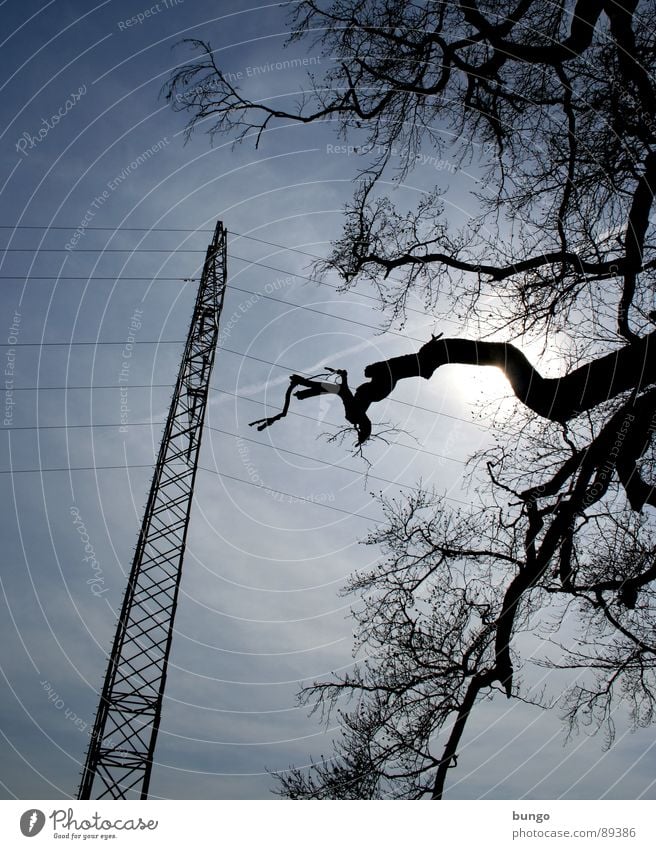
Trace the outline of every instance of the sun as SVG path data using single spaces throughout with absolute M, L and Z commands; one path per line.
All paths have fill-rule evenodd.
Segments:
M 501 369 L 495 366 L 476 366 L 455 364 L 444 369 L 449 372 L 444 376 L 449 382 L 453 389 L 454 395 L 460 403 L 469 404 L 473 402 L 492 402 L 496 400 L 500 401 L 513 395 L 509 381 Z

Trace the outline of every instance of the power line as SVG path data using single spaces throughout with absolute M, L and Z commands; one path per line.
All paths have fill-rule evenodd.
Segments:
M 472 425 L 484 430 L 490 430 L 487 426 L 454 415 L 431 409 L 412 403 L 403 401 L 399 399 L 388 397 L 388 401 L 415 409 L 421 411 L 463 422 L 468 425 Z M 295 373 L 303 375 L 310 375 L 310 373 L 302 371 L 298 369 L 295 370 L 288 366 L 266 360 L 252 355 L 248 355 L 219 345 L 220 350 L 278 368 L 286 371 L 290 373 Z
M 337 317 L 309 307 L 281 300 L 263 293 L 253 292 L 231 284 L 229 288 L 256 295 L 267 300 L 278 301 L 300 309 L 306 309 L 337 320 L 349 321 L 379 332 L 385 332 L 424 344 L 426 340 L 406 335 L 396 331 Z M 27 280 L 83 280 L 87 281 L 96 280 L 112 280 L 116 282 L 129 281 L 148 281 L 152 282 L 171 281 L 192 282 L 195 278 L 177 277 L 105 277 L 63 276 L 59 277 L 43 276 L 29 276 Z M 343 291 L 340 284 L 331 284 L 326 281 L 274 266 L 258 261 L 238 256 L 229 252 L 228 257 L 242 262 L 313 283 L 320 286 L 324 286 L 338 292 Z M 357 291 L 353 291 L 358 297 L 379 304 L 382 303 L 378 297 Z M 425 311 L 405 306 L 405 312 L 427 317 Z M 439 316 L 440 322 L 459 324 L 459 322 L 446 316 Z M 24 278 L 7 275 L 0 278 L 15 280 Z M 390 282 L 397 282 L 403 285 L 402 281 L 398 281 L 391 279 Z M 264 242 L 268 244 L 275 245 L 275 243 Z
M 209 469 L 199 466 L 199 469 L 212 474 L 215 474 L 222 478 L 226 478 L 234 481 L 268 491 L 294 500 L 317 505 L 340 513 L 361 518 L 374 523 L 379 522 L 381 519 L 376 519 L 365 514 L 355 512 L 340 508 L 322 501 L 317 501 L 314 499 L 295 495 L 260 484 L 242 479 L 225 473 Z
M 83 340 L 79 341 L 21 342 L 12 344 L 8 343 L 0 343 L 0 347 L 58 347 L 81 346 L 121 345 L 124 346 L 128 344 L 133 345 L 137 344 L 146 345 L 183 344 L 185 340 L 137 340 L 129 342 L 125 340 L 116 341 L 112 340 L 108 340 L 86 341 Z
M 228 258 L 273 271 L 333 289 L 335 291 L 339 291 L 341 286 L 312 277 L 255 260 L 239 256 L 229 252 Z M 116 282 L 125 281 L 155 281 L 164 280 L 168 281 L 179 280 L 190 282 L 195 278 L 177 277 L 150 277 L 146 276 L 132 277 L 100 277 L 78 276 L 31 276 L 27 279 L 54 280 L 116 280 Z M 359 297 L 381 303 L 377 297 L 358 292 Z M 24 276 L 9 275 L 0 277 L 0 279 L 22 280 Z M 408 307 L 408 310 L 425 316 L 425 312 L 418 310 L 412 310 Z M 102 249 L 89 249 L 98 252 Z
M 247 480 L 216 470 L 207 468 L 199 465 L 198 469 L 213 475 L 270 492 L 290 499 L 295 502 L 302 502 L 329 509 L 347 515 L 365 519 L 372 522 L 381 521 L 365 514 L 347 510 L 310 497 L 302 496 L 284 491 L 262 484 Z M 35 473 L 51 473 L 92 471 L 141 469 L 145 468 L 152 469 L 152 464 L 118 464 L 116 465 L 69 467 L 58 467 L 0 470 L 0 475 L 11 475 Z M 471 502 L 466 501 L 445 495 L 445 499 L 471 507 Z M 381 477 L 376 479 L 398 486 L 418 490 L 414 487 L 396 482 L 387 481 Z M 347 471 L 355 471 L 342 467 L 337 467 Z M 371 474 L 369 477 L 374 478 Z
M 6 432 L 33 430 L 64 430 L 80 428 L 96 428 L 121 427 L 126 426 L 124 422 L 108 423 L 93 423 L 77 424 L 49 425 L 13 426 L 5 428 Z M 133 427 L 148 426 L 153 427 L 166 424 L 164 421 L 146 421 L 142 422 L 129 422 L 129 426 Z
M 151 233 L 162 232 L 167 233 L 176 232 L 193 233 L 191 234 L 213 232 L 212 228 L 194 228 L 156 227 L 147 228 L 143 227 L 130 227 L 122 225 L 116 227 L 93 225 L 84 227 L 84 231 L 99 231 L 116 233 L 129 232 L 142 232 Z M 314 259 L 322 260 L 324 257 L 300 249 L 287 246 L 257 237 L 228 230 L 229 235 L 304 255 Z M 23 229 L 32 230 L 59 231 L 75 231 L 79 225 L 72 225 L 68 226 L 62 225 L 7 225 L 1 224 L 0 229 L 7 230 L 19 230 Z
M 159 253 L 167 253 L 171 254 L 182 253 L 200 253 L 205 254 L 206 250 L 199 249 L 175 248 L 160 249 L 158 248 L 81 248 L 75 247 L 74 253 Z M 0 246 L 0 252 L 19 252 L 40 253 L 47 252 L 72 254 L 74 252 L 63 248 L 34 247 L 18 248 L 13 248 Z
M 170 228 L 154 227 L 150 228 L 128 227 L 122 225 L 118 227 L 100 226 L 86 226 L 84 231 L 108 231 L 113 233 L 130 232 L 172 232 L 199 233 L 214 232 L 210 229 L 198 228 Z M 327 261 L 326 257 L 303 250 L 257 237 L 228 230 L 228 234 L 235 237 L 252 241 L 282 250 L 299 254 L 320 261 Z M 74 230 L 80 225 L 72 225 L 68 226 L 58 225 L 47 226 L 43 225 L 0 225 L 0 229 L 55 230 L 69 231 Z M 103 250 L 102 248 L 84 250 Z M 291 274 L 293 272 L 281 272 Z M 243 259 L 238 257 L 232 257 L 238 259 Z
M 200 228 L 174 228 L 156 227 L 148 228 L 119 226 L 115 227 L 91 225 L 84 228 L 85 231 L 102 231 L 115 233 L 130 232 L 139 232 L 152 233 L 158 232 L 169 233 L 174 232 L 193 233 L 191 234 L 214 232 L 210 229 Z M 228 234 L 237 238 L 245 239 L 269 246 L 296 253 L 317 260 L 324 260 L 325 257 L 299 249 L 277 243 L 250 235 L 243 234 L 228 230 Z M 37 225 L 0 225 L 0 229 L 21 230 L 19 229 L 55 231 L 74 231 L 79 225 L 66 226 L 62 225 L 43 226 Z
M 330 284 L 325 281 L 280 268 L 258 261 L 242 257 L 229 252 L 228 257 L 239 261 L 291 276 L 331 288 L 336 291 L 341 291 L 341 285 Z M 297 253 L 319 261 L 327 261 L 326 257 L 321 256 L 266 240 L 232 231 L 227 231 L 232 235 L 278 248 L 283 250 Z M 358 292 L 358 296 L 370 300 L 381 303 L 378 297 Z M 425 316 L 425 311 L 406 306 L 405 311 L 416 314 Z M 452 323 L 457 323 L 457 321 L 442 316 L 440 320 Z M 400 281 L 390 277 L 389 282 L 404 284 Z M 152 278 L 119 278 L 125 280 L 150 279 Z M 103 251 L 102 247 L 97 249 L 83 249 L 87 251 Z M 33 277 L 29 279 L 55 279 L 44 277 Z M 181 232 L 206 232 L 201 230 L 197 231 L 185 230 Z M 88 279 L 86 278 L 69 278 L 63 277 L 57 279 Z M 148 252 L 148 249 L 137 249 L 138 252 L 143 251 Z M 127 253 L 130 249 L 119 249 Z M 158 252 L 167 252 L 163 249 L 158 249 Z M 156 278 L 160 279 L 180 279 L 178 278 Z M 134 228 L 134 229 L 142 232 L 142 228 Z M 96 279 L 114 279 L 112 278 L 92 278 Z M 0 279 L 15 279 L 1 277 Z M 97 228 L 102 230 L 111 228 Z M 152 231 L 158 231 L 155 227 Z M 488 293 L 492 296 L 496 293 Z M 124 228 L 128 230 L 132 228 Z
M 392 445 L 421 453 L 429 454 L 437 458 L 465 465 L 466 461 L 453 457 L 441 454 L 417 447 L 396 442 Z M 297 453 L 268 443 L 260 442 L 251 438 L 227 432 L 212 426 L 207 426 L 212 430 L 218 431 L 231 436 L 260 445 L 273 448 L 278 451 L 283 451 L 286 453 Z M 295 414 L 310 420 L 316 423 L 320 423 L 318 419 L 298 413 Z M 268 406 L 263 402 L 241 396 L 236 396 L 248 400 L 252 401 L 263 406 Z M 317 458 L 300 454 L 299 456 L 318 462 L 325 462 Z M 340 426 L 330 422 L 326 422 L 331 426 Z M 396 483 L 389 481 L 385 481 L 389 483 Z M 222 392 L 225 390 L 215 390 Z
M 55 391 L 82 390 L 87 391 L 92 390 L 111 390 L 121 388 L 125 385 L 115 384 L 109 385 L 94 385 L 27 387 L 16 387 L 11 391 L 42 391 L 51 390 Z M 391 443 L 391 447 L 396 447 L 431 456 L 440 459 L 447 460 L 462 464 L 466 462 L 458 458 L 445 455 L 418 446 L 410 445 L 398 441 Z M 263 401 L 223 389 L 211 386 L 212 391 L 264 407 L 271 407 L 268 403 Z M 290 409 L 287 416 L 295 416 L 315 423 L 321 423 L 333 427 L 341 427 L 338 423 L 327 420 L 320 420 L 315 417 Z M 144 388 L 171 388 L 174 384 L 129 384 L 129 389 Z M 9 427 L 5 430 L 38 429 L 42 426 Z M 459 419 L 468 424 L 476 424 L 463 419 Z M 448 414 L 440 413 L 438 415 L 446 416 Z M 153 425 L 162 423 L 153 421 Z
M 272 296 L 252 291 L 232 284 L 230 288 L 236 291 L 257 296 L 281 304 L 320 315 L 338 321 L 349 323 L 379 332 L 381 329 L 373 325 L 361 321 L 340 316 L 336 316 L 310 306 L 297 304 Z M 411 336 L 407 334 L 388 329 L 384 331 L 386 334 L 395 336 L 422 344 L 425 344 L 426 340 Z M 345 302 L 341 305 L 348 306 L 352 306 L 354 302 Z
M 379 520 L 364 514 L 354 512 L 311 498 L 290 493 L 250 481 L 222 472 L 198 465 L 198 469 L 211 474 L 260 489 L 291 499 L 295 502 L 304 502 L 335 511 L 344 514 L 364 519 L 375 523 Z M 0 470 L 0 475 L 8 474 L 12 475 L 16 474 L 37 473 L 93 471 L 138 469 L 145 468 L 152 469 L 153 464 L 125 464 L 121 465 L 90 466 L 74 467 L 61 467 L 6 470 Z
M 92 225 L 84 228 L 85 231 L 106 231 L 114 233 L 129 232 L 166 232 L 202 233 L 213 232 L 213 229 L 196 228 L 174 228 L 156 227 L 148 228 L 121 226 L 115 227 Z M 277 243 L 257 237 L 228 230 L 229 235 L 274 247 L 287 251 L 294 252 L 318 260 L 324 260 L 325 257 L 299 249 Z M 75 231 L 79 225 L 66 226 L 62 225 L 0 225 L 0 229 L 5 229 L 17 230 L 21 229 L 36 230 Z
M 41 276 L 35 276 L 29 275 L 28 280 L 87 281 L 87 282 L 100 281 L 128 282 L 137 281 L 163 282 L 164 281 L 189 282 L 195 282 L 196 278 L 191 278 L 179 276 L 175 277 L 145 276 L 128 277 L 104 276 L 55 276 L 51 275 Z M 0 275 L 0 279 L 5 280 L 23 280 L 26 275 Z
M 92 225 L 84 228 L 85 230 L 123 232 L 176 232 L 199 233 L 211 233 L 215 232 L 211 228 L 205 229 L 201 228 L 197 229 L 187 228 L 168 228 L 156 227 L 150 228 L 128 227 L 123 225 L 116 227 Z M 30 225 L 24 224 L 16 225 L 0 224 L 0 229 L 8 229 L 17 230 L 19 229 L 55 231 L 62 230 L 74 230 L 80 225 L 73 225 L 69 226 L 61 225 Z
M 365 322 L 331 314 L 312 306 L 299 304 L 232 284 L 231 283 L 228 290 L 236 291 L 297 309 L 309 312 L 335 320 L 352 324 L 372 330 L 377 333 L 381 333 L 381 328 Z M 170 278 L 132 277 L 127 278 L 99 277 L 90 278 L 84 277 L 67 277 L 57 279 L 90 281 L 95 280 L 138 281 L 158 282 L 161 280 L 183 282 L 190 282 L 191 278 L 182 278 L 178 277 Z M 389 329 L 382 329 L 383 333 L 419 343 L 424 345 L 427 340 Z M 341 306 L 359 306 L 353 301 L 341 301 Z M 365 298 L 375 300 L 373 296 L 360 295 Z M 13 277 L 0 277 L 0 279 L 17 279 Z M 451 323 L 457 323 L 452 319 L 444 319 Z M 56 279 L 50 277 L 29 279 Z M 313 281 L 327 286 L 320 281 Z M 312 278 L 303 278 L 309 280 Z
M 136 248 L 132 247 L 124 248 L 110 248 L 106 247 L 86 248 L 80 248 L 76 246 L 72 251 L 66 248 L 36 247 L 31 246 L 25 247 L 16 247 L 0 246 L 0 252 L 44 253 L 42 252 L 75 254 L 84 253 L 131 253 L 168 253 L 172 254 L 181 253 L 200 253 L 205 254 L 207 250 L 177 247 L 162 249 L 164 248 Z M 258 264 L 254 261 L 246 259 L 244 261 L 254 264 Z M 236 259 L 243 259 L 239 257 L 232 255 Z M 291 274 L 294 272 L 282 272 Z
M 364 477 L 394 486 L 410 489 L 416 492 L 420 491 L 418 487 L 355 469 L 313 456 L 238 434 L 213 426 L 205 425 L 205 429 L 284 454 L 296 457 Z M 124 424 L 118 423 L 99 423 L 79 424 L 22 426 L 12 427 L 11 431 L 26 430 L 56 430 L 106 428 L 118 428 Z M 144 426 L 163 426 L 165 421 L 147 421 L 145 422 L 130 422 L 129 426 L 139 427 Z M 461 463 L 464 462 L 441 455 L 437 455 L 446 459 Z M 466 503 L 454 498 L 448 499 L 461 503 Z
M 274 247 L 287 251 L 293 252 L 320 261 L 328 261 L 326 257 L 315 254 L 296 248 L 294 248 L 252 236 L 238 233 L 234 231 L 228 231 L 230 235 Z
M 94 385 L 72 385 L 50 386 L 22 387 L 12 387 L 12 392 L 23 391 L 38 391 L 56 390 L 60 391 L 75 390 L 99 390 L 124 388 L 126 384 L 115 384 L 107 385 L 98 384 Z M 176 385 L 172 383 L 154 384 L 128 384 L 129 388 L 170 388 Z
M 311 277 L 287 270 L 259 261 L 248 259 L 229 252 L 228 257 L 233 259 L 252 265 L 264 268 L 282 274 L 299 278 L 318 285 L 322 285 L 337 291 L 342 291 L 341 285 L 331 284 L 315 277 Z M 355 294 L 365 299 L 374 301 L 379 304 L 381 303 L 378 297 L 359 292 Z M 426 317 L 425 311 L 415 309 L 406 306 L 406 311 L 415 313 Z M 396 280 L 388 278 L 389 282 L 399 283 L 404 286 L 403 281 Z M 440 320 L 444 320 L 453 323 L 458 323 L 451 319 L 440 317 Z
M 366 322 L 340 316 L 335 316 L 317 308 L 306 305 L 298 304 L 273 296 L 258 292 L 231 284 L 229 289 L 270 301 L 286 306 L 316 314 L 333 320 L 351 324 L 365 328 L 379 333 L 382 329 Z M 425 344 L 426 340 L 397 331 L 386 329 L 384 333 L 421 344 Z M 352 302 L 342 302 L 342 306 L 351 306 L 356 305 Z M 181 278 L 170 278 L 169 279 L 178 280 Z M 145 280 L 147 280 L 151 278 L 139 278 Z
M 405 449 L 415 452 L 422 453 L 441 459 L 450 460 L 465 465 L 466 461 L 456 458 L 434 452 L 428 449 L 395 441 L 389 445 Z M 259 405 L 263 407 L 270 407 L 269 403 L 235 393 L 216 387 L 209 387 L 214 391 L 234 397 L 238 399 Z M 299 417 L 314 423 L 322 423 L 332 427 L 339 427 L 342 425 L 326 420 L 320 420 L 315 417 L 294 410 L 290 410 L 287 415 Z M 464 422 L 474 424 L 463 419 Z
M 454 415 L 424 407 L 418 404 L 403 401 L 389 396 L 388 401 L 420 411 L 462 422 L 479 428 L 483 430 L 490 430 L 487 426 Z M 90 341 L 27 343 L 17 343 L 14 347 L 28 346 L 32 347 L 53 346 L 126 345 L 125 339 L 121 341 L 101 340 L 96 342 Z M 304 375 L 310 375 L 310 373 L 278 363 L 221 346 L 217 346 L 219 350 L 277 368 L 281 369 L 290 373 L 298 373 Z M 131 344 L 149 344 L 153 345 L 166 344 L 182 344 L 183 340 L 160 340 L 151 341 L 139 340 Z M 0 347 L 7 347 L 9 343 L 0 343 Z
M 374 474 L 370 474 L 365 472 L 305 454 L 268 443 L 262 442 L 253 438 L 240 435 L 212 426 L 208 426 L 209 430 L 266 448 L 285 454 L 314 462 L 343 471 L 382 482 L 393 486 L 397 486 L 410 489 L 416 492 L 421 492 L 415 485 L 404 484 L 398 481 L 394 481 Z M 462 503 L 467 503 L 453 498 L 447 499 Z
M 21 469 L 6 469 L 0 470 L 0 474 L 7 475 L 34 473 L 66 472 L 87 471 L 92 471 L 147 468 L 152 469 L 154 463 L 146 464 L 130 464 L 118 465 L 96 466 L 68 467 L 35 468 Z

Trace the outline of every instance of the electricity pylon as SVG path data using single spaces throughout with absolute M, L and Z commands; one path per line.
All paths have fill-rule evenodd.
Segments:
M 147 799 L 156 740 L 160 722 L 175 615 L 211 373 L 218 337 L 218 325 L 227 280 L 226 231 L 221 222 L 217 222 L 212 242 L 207 251 L 187 340 L 162 440 L 107 669 L 77 798 Z

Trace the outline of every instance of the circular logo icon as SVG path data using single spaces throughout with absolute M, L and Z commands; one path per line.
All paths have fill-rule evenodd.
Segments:
M 32 837 L 37 835 L 42 829 L 45 824 L 46 817 L 42 811 L 37 809 L 29 809 L 22 814 L 20 821 L 20 829 L 23 835 L 27 837 Z

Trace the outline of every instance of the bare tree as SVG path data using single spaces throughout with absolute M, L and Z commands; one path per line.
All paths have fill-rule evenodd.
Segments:
M 368 798 L 383 794 L 441 799 L 448 770 L 455 765 L 463 731 L 475 705 L 495 688 L 522 698 L 515 670 L 521 628 L 542 634 L 558 652 L 543 662 L 589 672 L 561 702 L 573 728 L 580 722 L 603 724 L 611 735 L 613 699 L 628 699 L 635 724 L 651 722 L 656 698 L 654 591 L 656 572 L 650 509 L 655 507 L 656 345 L 654 290 L 656 235 L 650 218 L 656 189 L 656 7 L 636 0 L 585 0 L 548 4 L 535 0 L 415 3 L 392 0 L 307 0 L 293 7 L 291 42 L 309 41 L 336 60 L 295 108 L 249 101 L 217 66 L 209 43 L 192 42 L 198 56 L 172 74 L 167 91 L 176 108 L 190 112 L 189 132 L 200 126 L 260 144 L 264 131 L 280 119 L 309 123 L 329 118 L 367 154 L 340 239 L 323 267 L 339 269 L 346 290 L 355 281 L 370 281 L 393 322 L 403 323 L 408 296 L 418 292 L 437 317 L 447 308 L 486 333 L 486 339 L 432 337 L 417 351 L 367 366 L 364 381 L 351 390 L 344 368 L 310 379 L 292 375 L 281 413 L 252 424 L 265 428 L 287 415 L 293 393 L 300 400 L 328 392 L 338 395 L 360 446 L 372 436 L 371 410 L 407 377 L 430 379 L 448 362 L 501 368 L 517 401 L 518 432 L 485 457 L 491 505 L 482 514 L 458 514 L 426 493 L 403 503 L 385 503 L 386 523 L 368 541 L 382 545 L 387 556 L 372 573 L 354 577 L 349 588 L 363 597 L 355 614 L 371 660 L 348 676 L 312 686 L 301 697 L 328 710 L 346 693 L 355 707 L 339 716 L 344 733 L 333 756 L 307 773 L 295 769 L 281 777 L 283 792 L 292 797 Z M 398 211 L 378 185 L 391 168 L 403 178 L 427 148 L 434 157 L 454 156 L 478 170 L 477 214 L 459 231 L 450 225 L 437 187 L 411 212 Z M 559 378 L 544 377 L 522 352 L 522 342 L 539 337 L 546 352 L 567 345 Z M 566 643 L 544 611 L 556 611 L 561 635 L 575 627 L 576 636 Z M 482 315 L 489 294 L 498 306 Z

